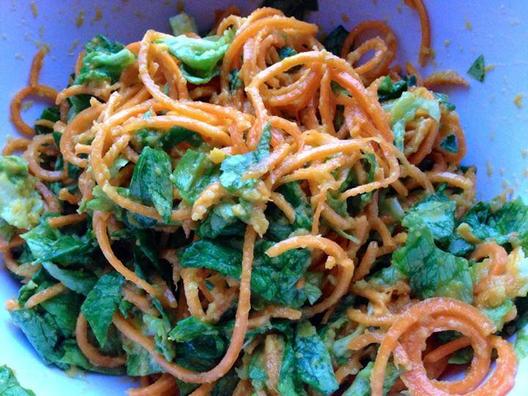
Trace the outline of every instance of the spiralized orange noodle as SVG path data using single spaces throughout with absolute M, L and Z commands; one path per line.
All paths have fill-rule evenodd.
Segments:
M 460 166 L 467 147 L 458 116 L 447 97 L 432 89 L 468 85 L 455 71 L 436 72 L 423 79 L 413 65 L 395 65 L 399 39 L 386 21 L 368 20 L 319 42 L 317 25 L 286 16 L 280 10 L 264 7 L 243 18 L 236 7 L 218 11 L 212 37 L 202 38 L 191 30 L 177 37 L 149 29 L 141 39 L 124 47 L 101 36 L 93 39 L 79 55 L 69 86 L 59 92 L 39 82 L 46 51 L 39 51 L 32 64 L 29 82 L 13 99 L 10 118 L 23 137 L 8 140 L 3 155 L 22 153 L 23 165 L 17 171 L 30 187 L 35 219 L 6 229 L 0 216 L 0 248 L 7 268 L 25 284 L 23 293 L 7 305 L 12 314 L 42 315 L 56 302 L 75 301 L 74 325 L 57 333 L 57 349 L 76 346 L 87 369 L 135 373 L 142 386 L 129 391 L 130 396 L 177 394 L 184 385 L 190 394 L 279 395 L 288 382 L 313 394 L 354 394 L 356 384 L 368 379 L 374 396 L 407 390 L 411 395 L 505 395 L 512 387 L 517 362 L 510 345 L 494 334 L 517 317 L 515 299 L 528 293 L 528 280 L 523 277 L 524 252 L 515 229 L 482 236 L 482 229 L 473 230 L 477 215 L 470 217 L 475 197 L 475 169 Z M 430 21 L 422 0 L 407 0 L 420 17 L 421 35 L 419 63 L 423 66 L 432 55 Z M 22 102 L 33 94 L 55 103 L 32 127 L 21 118 Z M 451 358 L 468 347 L 474 352 L 464 379 L 450 382 L 443 377 Z M 510 306 L 495 325 L 484 312 Z M 494 223 L 501 210 L 490 205 L 486 214 Z M 434 333 L 457 332 L 447 342 Z M 311 353 L 317 353 L 317 361 L 302 361 Z M 95 55 L 93 46 L 105 48 Z M 123 64 L 107 66 L 117 59 Z

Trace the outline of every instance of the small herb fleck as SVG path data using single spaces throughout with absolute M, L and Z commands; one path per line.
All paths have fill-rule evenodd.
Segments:
M 79 28 L 83 26 L 85 17 L 85 13 L 82 9 L 78 14 L 76 18 L 75 23 L 76 27 Z
M 479 81 L 482 82 L 484 81 L 486 73 L 484 56 L 480 55 L 473 63 L 467 72 L 470 76 Z
M 32 14 L 35 19 L 38 15 L 38 10 L 37 5 L 33 0 L 30 5 Z

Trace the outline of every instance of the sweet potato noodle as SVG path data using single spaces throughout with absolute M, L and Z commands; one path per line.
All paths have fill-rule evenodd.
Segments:
M 45 220 L 54 231 L 88 222 L 107 265 L 99 274 L 118 272 L 124 279 L 121 298 L 137 310 L 113 313 L 112 324 L 123 337 L 148 352 L 163 374 L 142 376 L 142 387 L 130 391 L 131 396 L 173 394 L 182 382 L 196 384 L 192 395 L 207 395 L 235 367 L 246 371 L 254 351 L 263 345 L 265 386 L 270 394 L 280 394 L 279 380 L 284 349 L 280 336 L 262 334 L 246 342 L 249 333 L 278 319 L 293 322 L 315 320 L 325 326 L 347 298 L 355 295 L 356 303 L 347 307 L 342 332 L 351 337 L 339 359 L 333 359 L 333 374 L 342 390 L 353 381 L 366 357 L 375 361 L 367 378 L 374 396 L 383 395 L 388 364 L 398 367 L 401 381 L 389 385 L 395 390 L 408 389 L 412 395 L 504 395 L 512 388 L 517 363 L 510 344 L 494 334 L 498 329 L 479 308 L 494 304 L 488 292 L 502 278 L 508 296 L 515 296 L 515 274 L 508 267 L 509 252 L 494 242 L 480 242 L 472 257 L 487 269 L 474 287 L 475 305 L 445 296 L 417 298 L 412 281 L 372 282 L 370 276 L 383 260 L 406 245 L 412 234 L 386 208 L 388 190 L 408 209 L 423 195 L 444 189 L 455 203 L 458 218 L 468 211 L 474 199 L 474 171 L 459 166 L 467 148 L 457 114 L 429 89 L 440 86 L 468 84 L 454 72 L 437 73 L 423 80 L 414 72 L 419 86 L 409 80 L 398 95 L 395 83 L 404 81 L 401 69 L 392 65 L 398 48 L 397 37 L 385 21 L 365 21 L 344 36 L 339 56 L 327 51 L 317 38 L 317 25 L 288 17 L 274 8 L 259 8 L 245 18 L 232 9 L 214 26 L 215 37 L 232 36 L 215 75 L 206 82 L 188 81 L 189 65 L 174 53 L 170 35 L 149 29 L 141 40 L 125 47 L 134 58 L 116 79 L 95 83 L 78 82 L 87 53 L 80 52 L 74 82 L 60 93 L 38 82 L 45 51 L 40 51 L 33 62 L 29 84 L 13 97 L 11 120 L 25 137 L 7 141 L 5 156 L 21 150 L 48 212 L 60 215 Z M 191 203 L 175 186 L 169 208 L 163 212 L 152 200 L 139 199 L 128 190 L 145 149 L 136 143 L 145 130 L 167 135 L 172 127 L 190 131 L 209 147 L 208 158 L 216 165 L 233 156 L 259 152 L 267 138 L 269 155 L 259 157 L 240 172 L 240 182 L 256 180 L 252 196 L 243 198 L 253 203 L 240 240 L 240 265 L 237 277 L 218 273 L 204 262 L 202 268 L 184 267 L 178 248 L 167 241 L 179 230 L 193 241 L 202 239 L 196 229 L 220 202 L 237 200 L 220 176 L 204 186 Z M 268 245 L 264 253 L 269 260 L 303 250 L 310 251 L 309 271 L 319 275 L 320 296 L 296 306 L 264 303 L 254 297 L 255 249 L 271 225 L 266 207 L 273 203 L 288 224 L 294 224 L 300 212 L 281 187 L 297 182 L 312 216 L 309 228 Z M 224 356 L 210 369 L 201 371 L 168 359 L 151 333 L 143 332 L 141 315 L 159 317 L 167 312 L 174 322 L 191 316 L 209 324 L 216 324 L 231 307 L 234 320 Z M 158 258 L 171 270 L 172 280 L 143 274 L 129 264 L 116 247 L 125 223 L 119 212 L 150 224 L 160 235 Z M 112 369 L 124 366 L 126 355 L 105 352 L 91 334 L 91 323 L 80 312 L 76 321 L 75 339 L 81 352 L 93 367 Z M 35 124 L 50 131 L 37 134 L 21 117 L 22 101 L 32 94 L 51 100 L 61 109 L 58 121 L 42 119 Z M 14 237 L 1 243 L 7 268 L 27 283 L 41 267 L 19 262 L 15 253 L 24 243 L 19 229 Z M 473 353 L 467 373 L 462 380 L 447 381 L 440 378 L 451 355 L 471 346 Z M 60 280 L 33 294 L 21 308 L 15 300 L 8 305 L 11 310 L 32 309 L 63 294 L 72 287 Z M 431 54 L 431 35 L 428 16 L 422 1 L 406 1 L 418 12 L 422 29 L 420 62 L 423 66 Z M 166 151 L 175 165 L 192 144 L 184 140 Z M 256 389 L 245 373 L 238 380 L 233 394 L 248 394 Z M 397 116 L 396 101 L 409 99 L 421 103 L 408 114 Z M 460 336 L 433 346 L 429 341 L 435 333 L 453 331 Z M 49 167 L 51 157 L 80 169 L 73 179 L 65 167 Z M 89 97 L 85 108 L 72 115 L 73 98 Z M 110 205 L 90 211 L 88 203 L 103 195 Z M 309 280 L 302 276 L 295 285 L 300 291 Z M 456 150 L 445 144 L 447 138 L 456 139 Z M 355 214 L 347 209 L 347 201 L 357 204 Z M 390 97 L 381 99 L 388 83 Z M 200 39 L 195 33 L 187 33 L 189 39 Z M 489 368 L 495 352 L 496 368 Z

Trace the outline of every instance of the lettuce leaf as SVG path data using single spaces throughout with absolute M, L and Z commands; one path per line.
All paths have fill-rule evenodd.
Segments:
M 257 296 L 268 302 L 300 308 L 313 293 L 314 284 L 309 284 L 309 287 L 298 288 L 297 285 L 300 279 L 304 276 L 310 262 L 310 254 L 308 250 L 302 249 L 291 250 L 273 258 L 267 256 L 264 252 L 274 244 L 269 241 L 261 240 L 255 245 L 254 260 L 251 283 L 252 292 Z M 205 268 L 216 271 L 225 276 L 240 280 L 242 256 L 241 252 L 220 242 L 205 240 L 200 240 L 194 242 L 180 252 L 179 257 L 180 265 L 184 268 Z
M 349 33 L 350 32 L 341 25 L 338 25 L 335 29 L 330 32 L 323 41 L 322 43 L 325 48 L 336 56 L 340 56 L 341 50 L 343 46 L 345 40 Z
M 172 33 L 175 37 L 186 33 L 198 33 L 196 22 L 194 18 L 183 12 L 169 18 L 169 23 L 171 27 Z
M 162 150 L 145 147 L 141 153 L 134 169 L 130 185 L 130 194 L 144 203 L 148 205 L 153 204 L 163 220 L 168 224 L 171 220 L 171 215 L 173 203 L 173 195 L 171 179 L 172 166 L 170 158 L 166 152 Z
M 294 345 L 295 356 L 297 360 L 297 374 L 300 380 L 315 390 L 325 395 L 329 395 L 336 391 L 339 387 L 334 372 L 329 352 L 324 343 L 316 331 L 315 327 L 306 321 L 300 323 L 297 328 Z
M 30 176 L 27 163 L 24 159 L 14 156 L 0 156 L 0 220 L 14 227 L 22 229 L 28 229 L 38 224 L 40 217 L 44 210 L 44 202 L 35 187 L 36 179 Z
M 184 201 L 189 204 L 193 204 L 203 190 L 217 179 L 218 175 L 218 167 L 209 159 L 205 153 L 189 149 L 178 162 L 171 177 L 173 183 Z
M 177 58 L 181 63 L 180 67 L 183 75 L 186 80 L 193 84 L 205 84 L 220 73 L 218 65 L 229 47 L 235 36 L 235 30 L 229 29 L 224 32 L 222 36 L 210 36 L 203 38 L 193 38 L 182 35 L 160 39 L 156 42 L 167 46 L 170 54 Z
M 97 282 L 88 294 L 81 308 L 83 314 L 90 326 L 97 340 L 101 346 L 106 345 L 108 337 L 108 331 L 112 322 L 112 318 L 121 300 L 121 289 L 124 283 L 124 279 L 118 272 L 111 272 L 100 277 Z
M 408 92 L 403 92 L 399 98 L 391 102 L 387 102 L 384 106 L 385 111 L 389 112 L 391 119 L 391 124 L 394 135 L 394 145 L 403 152 L 404 146 L 404 140 L 406 124 L 415 118 L 418 110 L 421 109 L 427 112 L 434 120 L 439 121 L 441 114 L 439 103 L 437 99 L 426 99 L 420 96 L 415 92 Z
M 455 217 L 456 203 L 442 193 L 437 193 L 427 197 L 412 207 L 405 216 L 401 224 L 408 228 L 412 228 L 419 224 L 425 224 L 431 232 L 435 240 L 441 242 L 445 242 L 449 241 L 455 226 Z
M 310 11 L 319 11 L 318 0 L 265 0 L 261 3 L 261 7 L 270 7 L 278 9 L 282 11 L 286 16 L 290 16 L 300 20 L 304 19 L 306 13 Z
M 32 253 L 35 263 L 48 261 L 67 266 L 77 263 L 84 263 L 91 259 L 90 255 L 95 249 L 95 241 L 91 233 L 87 233 L 81 236 L 74 234 L 68 234 L 50 226 L 45 217 L 39 225 L 27 232 L 21 235 Z
M 35 393 L 32 391 L 24 388 L 20 385 L 13 372 L 10 368 L 4 365 L 5 366 L 0 366 L 0 395 L 5 396 L 35 396 Z
M 257 183 L 257 179 L 245 177 L 246 172 L 270 155 L 271 127 L 268 123 L 263 129 L 261 138 L 255 150 L 244 154 L 233 155 L 225 159 L 221 165 L 220 184 L 229 192 L 235 195 L 250 201 L 254 201 L 259 199 L 258 193 L 256 194 L 255 187 Z
M 473 283 L 467 260 L 461 257 L 457 257 L 438 248 L 435 244 L 433 235 L 428 226 L 423 223 L 414 226 L 410 229 L 405 245 L 393 253 L 392 261 L 396 268 L 409 278 L 412 293 L 420 299 L 424 299 L 436 296 L 452 297 L 471 304 L 473 297 Z
M 79 73 L 75 78 L 74 84 L 84 84 L 93 81 L 107 81 L 114 84 L 119 78 L 124 69 L 135 62 L 135 55 L 121 44 L 110 40 L 104 36 L 98 35 L 85 45 L 85 53 Z

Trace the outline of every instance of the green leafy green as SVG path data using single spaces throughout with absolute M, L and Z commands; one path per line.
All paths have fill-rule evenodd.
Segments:
M 349 33 L 350 32 L 341 25 L 338 25 L 335 29 L 330 32 L 323 41 L 323 45 L 326 49 L 334 54 L 339 57 L 345 40 Z
M 239 75 L 240 71 L 237 69 L 233 69 L 229 74 L 229 89 L 232 93 L 239 89 L 243 87 L 243 83 Z
M 96 276 L 91 272 L 80 269 L 64 269 L 49 261 L 45 261 L 41 264 L 51 276 L 62 283 L 71 290 L 84 295 L 88 294 L 97 281 Z
M 219 380 L 218 380 L 213 389 L 210 396 L 221 396 L 232 395 L 234 390 L 238 384 L 240 380 L 236 371 L 232 369 L 231 371 L 224 376 Z
M 270 223 L 266 237 L 273 240 L 278 241 L 286 239 L 294 232 L 310 231 L 312 226 L 312 210 L 305 193 L 300 186 L 299 182 L 291 182 L 280 186 L 277 190 L 293 208 L 295 212 L 295 217 L 293 223 L 289 222 L 280 209 L 274 206 L 270 206 L 267 212 L 267 217 Z
M 500 305 L 496 307 L 491 308 L 487 308 L 481 309 L 484 313 L 494 324 L 497 330 L 498 331 L 502 330 L 505 322 L 505 319 L 511 311 L 514 305 L 511 299 L 507 299 Z
M 527 357 L 528 355 L 528 327 L 523 328 L 517 332 L 515 341 L 514 346 L 516 354 L 519 359 L 523 359 Z
M 455 135 L 454 134 L 450 134 L 444 138 L 440 143 L 440 146 L 446 151 L 452 153 L 457 153 L 459 150 L 458 141 Z
M 173 194 L 171 180 L 172 167 L 170 158 L 167 153 L 161 150 L 145 147 L 141 153 L 134 169 L 130 185 L 130 192 L 132 196 L 140 200 L 145 204 L 153 204 L 156 209 L 166 223 L 170 223 L 173 201 Z
M 14 324 L 20 328 L 30 343 L 43 361 L 47 364 L 51 364 L 55 361 L 60 359 L 61 355 L 59 350 L 60 334 L 53 319 L 50 315 L 38 315 L 34 310 L 26 309 L 18 309 L 10 312 L 11 318 Z
M 149 352 L 137 343 L 128 339 L 123 339 L 123 348 L 126 352 L 127 358 L 126 369 L 127 367 L 127 375 L 136 377 L 137 376 L 142 376 L 154 374 L 162 372 L 161 368 Z
M 133 53 L 121 44 L 110 40 L 104 36 L 98 35 L 85 45 L 85 53 L 79 73 L 75 79 L 75 84 L 83 84 L 92 81 L 107 81 L 114 84 L 119 78 L 124 69 L 136 61 Z
M 220 244 L 213 241 L 203 240 L 198 240 L 186 247 L 180 252 L 179 257 L 180 265 L 184 268 L 205 268 L 216 271 L 226 276 L 236 279 L 240 278 L 242 256 L 240 251 Z
M 448 111 L 452 111 L 456 110 L 456 105 L 449 101 L 449 97 L 447 94 L 435 92 L 433 94 L 438 100 L 440 104 L 441 105 L 445 106 L 445 107 Z
M 471 304 L 473 297 L 473 284 L 467 260 L 463 258 L 457 257 L 438 248 L 435 244 L 432 232 L 426 224 L 417 224 L 410 229 L 405 246 L 397 250 L 392 257 L 393 264 L 404 274 L 409 278 L 412 293 L 422 299 L 438 296 L 453 297 Z
M 369 362 L 356 376 L 352 384 L 343 394 L 343 396 L 370 396 L 371 394 L 370 379 L 373 367 L 373 362 Z M 387 364 L 383 388 L 383 395 L 387 395 L 400 375 L 399 371 L 392 363 Z
M 79 294 L 69 291 L 41 303 L 40 307 L 50 315 L 54 320 L 60 333 L 63 337 L 68 338 L 74 337 L 75 328 L 80 308 L 82 302 L 82 298 Z
M 44 109 L 38 119 L 41 120 L 45 120 L 55 122 L 60 120 L 60 112 L 58 106 L 51 106 Z M 34 127 L 36 134 L 46 134 L 54 132 L 52 129 L 46 126 L 40 125 L 35 125 Z
M 296 356 L 293 344 L 293 340 L 287 339 L 283 341 L 284 349 L 281 365 L 281 370 L 279 376 L 279 382 L 277 387 L 280 395 L 289 396 L 302 396 L 306 395 L 299 377 L 296 370 L 297 366 Z
M 10 368 L 4 365 L 5 366 L 0 366 L 0 396 L 35 396 L 35 393 L 32 391 L 24 388 L 20 385 L 13 372 Z
M 180 13 L 169 18 L 169 23 L 171 27 L 172 33 L 175 37 L 186 33 L 198 33 L 196 22 L 194 18 L 183 12 Z
M 300 380 L 319 392 L 325 395 L 330 395 L 339 388 L 333 369 L 330 355 L 324 343 L 316 331 L 315 327 L 306 321 L 299 324 L 297 328 L 294 345 L 294 349 L 297 362 L 297 373 Z
M 239 211 L 235 210 L 239 205 L 229 202 L 221 202 L 215 206 L 210 210 L 206 219 L 200 223 L 197 233 L 201 238 L 215 239 L 221 236 L 226 237 L 237 236 L 241 236 L 244 234 L 245 226 L 241 220 L 239 215 Z
M 285 15 L 293 17 L 300 20 L 304 19 L 305 14 L 310 11 L 318 11 L 319 8 L 317 0 L 263 0 L 260 7 L 270 7 L 278 9 L 282 11 Z
M 308 299 L 308 295 L 313 293 L 314 284 L 310 285 L 309 289 L 297 287 L 299 280 L 303 278 L 310 261 L 310 253 L 303 249 L 291 250 L 273 258 L 267 256 L 264 252 L 274 244 L 269 241 L 261 240 L 255 245 L 254 260 L 251 283 L 251 288 L 254 293 L 266 301 L 288 306 L 299 307 Z M 242 255 L 240 251 L 226 246 L 218 242 L 203 240 L 194 242 L 180 252 L 179 258 L 180 264 L 183 268 L 205 268 L 217 271 L 223 275 L 236 279 L 240 279 Z
M 435 99 L 426 99 L 413 92 L 403 92 L 399 98 L 391 102 L 384 103 L 384 109 L 389 112 L 391 119 L 391 124 L 394 135 L 394 143 L 402 152 L 404 147 L 404 140 L 406 124 L 411 120 L 415 119 L 417 111 L 421 109 L 427 112 L 434 120 L 439 121 L 441 113 L 440 110 L 439 101 Z
M 72 120 L 77 114 L 91 106 L 90 105 L 90 100 L 92 97 L 91 95 L 83 94 L 72 96 L 68 98 L 68 102 L 70 106 L 68 110 L 68 114 L 67 116 L 68 120 Z
M 470 67 L 467 72 L 469 75 L 478 81 L 483 82 L 485 79 L 486 73 L 485 60 L 483 55 L 479 55 L 475 60 Z
M 181 62 L 180 68 L 185 79 L 191 83 L 198 85 L 207 83 L 219 73 L 218 65 L 227 50 L 235 35 L 234 30 L 229 29 L 224 32 L 222 36 L 210 36 L 203 38 L 194 38 L 181 35 L 174 37 L 167 37 L 156 41 L 160 44 L 166 45 L 170 53 Z
M 256 150 L 243 154 L 233 155 L 225 159 L 222 163 L 220 168 L 221 172 L 219 180 L 221 185 L 229 192 L 249 201 L 253 201 L 259 198 L 254 188 L 256 186 L 257 180 L 253 178 L 245 178 L 245 173 L 257 164 L 265 159 L 269 154 L 269 147 L 271 139 L 271 129 L 268 123 L 262 130 L 262 135 L 258 144 Z
M 205 153 L 200 152 L 188 149 L 178 162 L 171 177 L 172 182 L 176 187 L 180 195 L 185 202 L 192 204 L 206 187 L 217 179 L 217 166 L 209 159 Z
M 99 344 L 103 346 L 107 344 L 108 330 L 112 322 L 112 318 L 118 306 L 121 299 L 121 289 L 125 279 L 118 272 L 111 272 L 100 277 L 95 285 L 89 292 L 81 308 L 83 314 L 90 326 Z
M 146 146 L 156 149 L 161 149 L 168 151 L 184 141 L 194 147 L 200 146 L 203 142 L 203 140 L 200 135 L 186 128 L 175 126 L 165 131 L 161 131 L 149 129 L 142 129 L 136 132 L 133 138 L 133 143 L 140 152 Z
M 400 98 L 404 92 L 408 90 L 412 86 L 416 85 L 416 76 L 407 76 L 397 81 L 393 82 L 390 76 L 385 76 L 379 85 L 378 90 L 378 98 L 380 102 L 385 102 L 389 100 L 396 99 Z
M 168 340 L 173 341 L 176 353 L 176 362 L 190 369 L 197 370 L 206 370 L 214 366 L 216 362 L 220 360 L 224 353 L 227 345 L 227 341 L 221 327 L 206 323 L 194 317 L 190 317 L 179 321 L 176 325 L 168 334 Z
M 66 234 L 50 226 L 45 217 L 38 226 L 23 234 L 21 236 L 26 242 L 36 262 L 52 261 L 57 264 L 68 265 L 75 263 L 85 262 L 95 248 L 95 242 L 92 235 L 89 233 L 79 236 L 75 234 Z
M 212 336 L 210 337 L 218 336 L 219 332 L 216 326 L 200 320 L 192 316 L 181 320 L 177 324 L 169 333 L 169 339 L 178 342 L 185 342 L 190 341 L 199 336 Z
M 290 47 L 281 47 L 278 52 L 279 56 L 280 59 L 282 60 L 286 58 L 297 54 L 297 51 L 294 49 Z
M 143 317 L 143 321 L 146 326 L 146 334 L 150 336 L 154 336 L 155 344 L 156 348 L 167 360 L 172 361 L 176 355 L 175 346 L 169 339 L 169 332 L 171 329 L 171 325 L 169 321 L 166 317 L 156 317 L 146 314 Z
M 267 374 L 264 368 L 263 355 L 262 351 L 257 351 L 252 354 L 248 369 L 248 376 L 251 382 L 254 389 L 262 391 L 265 387 L 265 383 L 268 378 Z
M 497 208 L 487 203 L 480 202 L 473 206 L 464 216 L 458 224 L 467 224 L 470 228 L 472 234 L 477 238 L 481 240 L 493 240 L 502 245 L 510 243 L 516 246 L 522 246 L 524 251 L 528 253 L 528 207 L 520 197 Z
M 0 219 L 4 222 L 14 227 L 24 229 L 28 229 L 38 224 L 41 215 L 44 209 L 44 202 L 35 187 L 36 179 L 29 175 L 27 162 L 22 158 L 14 156 L 0 156 Z
M 429 228 L 435 240 L 441 242 L 445 242 L 449 240 L 453 232 L 455 225 L 455 217 L 456 203 L 442 193 L 437 193 L 427 197 L 412 207 L 403 219 L 402 224 L 408 228 L 412 228 L 417 225 L 423 224 Z

